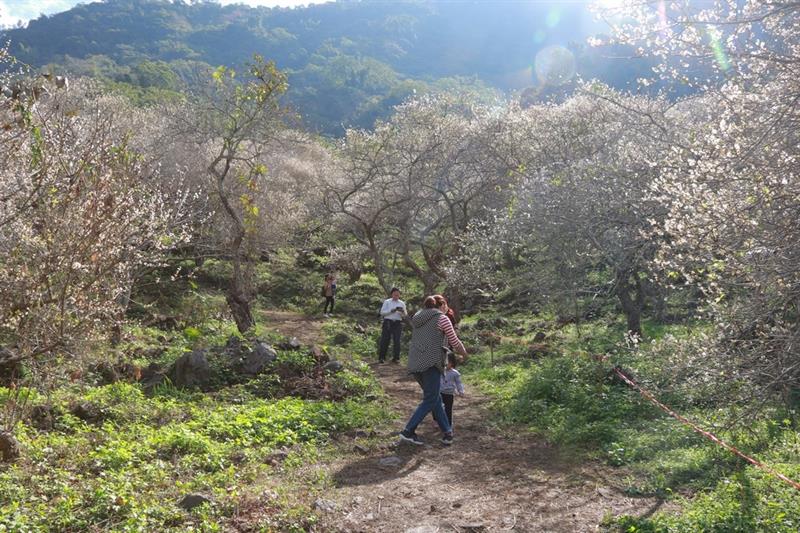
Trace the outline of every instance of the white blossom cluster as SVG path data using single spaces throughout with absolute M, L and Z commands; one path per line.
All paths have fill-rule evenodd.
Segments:
M 183 239 L 183 229 L 178 223 L 181 207 L 160 191 L 160 174 L 141 153 L 132 148 L 131 138 L 139 112 L 130 108 L 123 100 L 105 96 L 89 83 L 77 83 L 70 90 L 48 87 L 47 94 L 34 98 L 0 98 L 0 270 L 0 342 L 4 364 L 35 357 L 74 354 L 96 331 L 108 331 L 119 317 L 138 270 L 159 261 L 164 251 Z

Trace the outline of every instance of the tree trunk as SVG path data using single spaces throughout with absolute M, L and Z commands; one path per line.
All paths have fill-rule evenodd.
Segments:
M 252 281 L 250 278 L 250 268 L 242 264 L 249 260 L 243 256 L 241 248 L 244 237 L 243 232 L 235 237 L 232 243 L 233 259 L 233 270 L 230 287 L 226 295 L 226 300 L 231 311 L 234 320 L 240 333 L 244 333 L 256 324 L 251 310 L 252 292 Z
M 380 254 L 377 250 L 371 250 L 373 258 L 374 266 L 374 271 L 378 282 L 387 294 L 391 288 L 386 278 L 385 272 Z
M 615 291 L 627 321 L 627 329 L 630 333 L 640 336 L 642 335 L 641 324 L 641 312 L 643 301 L 643 294 L 636 271 L 622 270 L 616 270 L 616 284 Z
M 0 345 L 0 386 L 10 387 L 22 373 L 22 364 L 20 360 L 16 359 L 15 354 L 8 349 Z
M 226 301 L 231 311 L 234 320 L 240 333 L 244 333 L 256 324 L 251 311 L 251 304 L 250 299 L 235 287 L 231 287 L 226 296 Z
M 113 320 L 110 335 L 110 343 L 112 347 L 118 346 L 122 340 L 122 326 L 129 306 L 133 284 L 133 280 L 129 277 L 127 286 L 124 292 L 118 296 L 117 301 L 119 308 Z
M 448 291 L 449 302 L 448 300 L 449 307 L 453 310 L 455 322 L 458 324 L 461 319 L 461 310 L 463 306 L 462 297 L 461 292 L 456 288 L 451 288 Z
M 643 295 L 648 298 L 652 306 L 652 316 L 659 322 L 665 322 L 669 319 L 667 311 L 667 303 L 663 288 L 659 285 L 648 280 L 647 280 L 642 283 Z
M 426 275 L 423 277 L 424 291 L 425 295 L 431 295 L 436 293 L 436 287 L 438 284 L 438 280 L 434 276 Z
M 366 238 L 368 248 L 374 264 L 374 272 L 378 281 L 378 282 L 387 294 L 391 288 L 386 278 L 382 257 L 374 236 L 369 232 Z

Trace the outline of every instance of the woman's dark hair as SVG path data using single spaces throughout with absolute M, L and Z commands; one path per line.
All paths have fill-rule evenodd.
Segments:
M 432 295 L 426 297 L 424 301 L 424 308 L 429 309 L 434 308 L 438 308 L 447 303 L 446 299 L 440 295 Z

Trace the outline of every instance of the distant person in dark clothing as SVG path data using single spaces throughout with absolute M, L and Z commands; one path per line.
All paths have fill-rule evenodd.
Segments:
M 332 313 L 334 309 L 336 290 L 337 288 L 335 275 L 329 273 L 325 275 L 324 283 L 322 289 L 322 294 L 325 298 L 325 301 L 323 309 L 323 316 L 331 316 L 327 313 Z
M 403 320 L 407 314 L 406 305 L 400 298 L 400 290 L 395 287 L 390 290 L 390 297 L 384 301 L 380 310 L 380 315 L 382 318 L 382 329 L 379 347 L 379 362 L 385 362 L 390 342 L 393 342 L 393 357 L 392 362 L 397 363 L 400 359 L 400 343 L 402 332 Z

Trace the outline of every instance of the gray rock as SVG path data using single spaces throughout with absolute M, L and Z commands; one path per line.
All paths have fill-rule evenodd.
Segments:
M 166 377 L 162 369 L 158 364 L 153 362 L 144 369 L 142 369 L 139 381 L 146 393 L 150 393 L 157 386 L 165 382 Z
M 54 408 L 50 405 L 36 405 L 31 410 L 30 418 L 32 425 L 38 429 L 45 431 L 52 430 L 55 424 L 55 417 Z
M 202 388 L 208 384 L 211 374 L 210 369 L 205 350 L 195 350 L 180 357 L 172 364 L 167 372 L 167 375 L 176 387 L 197 387 Z
M 269 345 L 263 342 L 257 341 L 253 349 L 245 357 L 242 363 L 242 368 L 243 372 L 253 375 L 259 374 L 277 358 L 277 352 Z
M 103 417 L 103 413 L 99 407 L 89 402 L 82 402 L 73 405 L 70 409 L 71 414 L 83 421 L 90 423 L 96 423 L 102 421 Z
M 369 450 L 365 447 L 359 444 L 355 444 L 354 447 L 354 451 L 355 451 L 361 454 L 365 455 L 369 453 Z
M 16 460 L 20 454 L 20 449 L 17 441 L 11 433 L 6 431 L 0 431 L 0 458 L 4 462 L 11 462 Z
M 225 345 L 223 348 L 223 353 L 233 358 L 238 358 L 242 356 L 243 348 L 241 339 L 235 335 L 231 335 L 227 340 Z
M 208 497 L 202 494 L 196 493 L 198 494 L 188 494 L 183 497 L 178 504 L 178 506 L 188 511 L 193 509 L 204 504 L 211 504 L 212 500 Z
M 533 341 L 538 343 L 543 342 L 546 338 L 546 334 L 543 332 L 539 331 L 534 335 L 533 340 Z
M 341 332 L 333 336 L 332 343 L 335 345 L 344 345 L 348 344 L 351 340 L 350 336 L 345 333 Z
M 324 512 L 331 512 L 335 511 L 337 507 L 336 503 L 330 500 L 323 499 L 319 498 L 314 502 L 313 507 L 316 510 Z
M 302 344 L 297 337 L 292 337 L 286 341 L 282 342 L 278 345 L 279 348 L 285 350 L 298 350 L 302 348 Z
M 379 465 L 383 466 L 387 466 L 396 467 L 400 466 L 404 463 L 403 459 L 397 456 L 390 456 L 379 459 Z
M 343 370 L 345 366 L 341 362 L 336 360 L 332 360 L 325 364 L 323 367 L 324 370 L 331 373 L 337 373 Z

